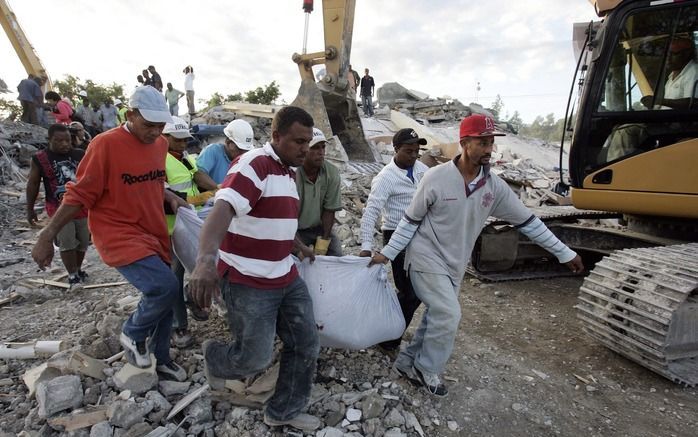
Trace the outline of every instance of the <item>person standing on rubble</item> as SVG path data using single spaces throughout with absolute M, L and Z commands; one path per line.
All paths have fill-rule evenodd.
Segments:
M 395 370 L 416 384 L 421 384 L 433 395 L 444 396 L 449 392 L 439 378 L 452 352 L 461 313 L 458 297 L 461 283 L 475 242 L 488 217 L 494 216 L 514 224 L 523 234 L 555 256 L 575 273 L 583 271 L 584 267 L 581 258 L 554 236 L 541 220 L 531 213 L 504 181 L 490 171 L 489 167 L 495 136 L 505 135 L 494 131 L 494 121 L 489 117 L 477 113 L 464 118 L 460 125 L 460 144 L 463 151 L 451 161 L 433 168 L 423 177 L 408 208 L 388 243 L 379 253 L 374 255 L 369 265 L 395 259 L 402 250 L 406 248 L 405 267 L 417 296 L 425 305 L 426 309 L 421 323 L 408 347 L 400 352 L 394 364 Z
M 214 195 L 218 185 L 205 173 L 197 169 L 196 163 L 193 157 L 189 156 L 186 151 L 188 139 L 192 138 L 187 122 L 178 117 L 173 117 L 173 123 L 166 124 L 162 134 L 168 141 L 168 153 L 166 159 L 166 176 L 168 188 L 186 197 L 187 203 L 199 208 Z M 173 328 L 172 341 L 177 348 L 184 348 L 189 346 L 194 342 L 188 329 L 188 320 L 184 292 L 184 278 L 185 268 L 171 249 L 171 268 L 178 281 L 179 289 L 173 310 Z M 176 218 L 176 214 L 167 214 L 168 235 L 172 235 Z M 194 319 L 200 319 L 195 314 Z
M 111 99 L 107 98 L 104 102 L 100 107 L 99 111 L 101 116 L 102 122 L 102 131 L 105 132 L 117 126 L 118 124 L 118 111 L 116 107 L 112 104 Z
M 165 92 L 165 97 L 167 101 L 171 115 L 176 116 L 178 115 L 179 109 L 178 102 L 180 98 L 186 94 L 176 89 L 174 89 L 172 83 L 167 83 L 167 88 Z
M 244 154 L 235 161 L 216 196 L 216 201 L 202 228 L 196 266 L 190 278 L 189 289 L 196 303 L 203 308 L 210 308 L 213 296 L 222 293 L 227 306 L 229 326 L 232 337 L 230 344 L 210 339 L 203 342 L 204 368 L 209 385 L 215 390 L 224 390 L 226 379 L 239 379 L 251 376 L 265 369 L 270 363 L 277 333 L 283 343 L 279 374 L 274 394 L 268 402 L 264 414 L 264 422 L 270 426 L 288 425 L 306 431 L 317 429 L 321 423 L 318 418 L 301 412 L 308 402 L 319 351 L 319 340 L 310 296 L 304 281 L 300 278 L 291 254 L 295 244 L 312 260 L 313 255 L 310 249 L 294 240 L 299 212 L 298 196 L 293 168 L 302 165 L 312 137 L 313 119 L 304 109 L 288 105 L 277 112 L 272 122 L 272 140 L 261 148 Z M 220 257 L 217 270 L 215 261 L 217 253 Z
M 83 159 L 85 152 L 72 146 L 71 136 L 68 126 L 61 124 L 52 124 L 48 130 L 48 149 L 37 152 L 31 159 L 26 191 L 27 220 L 30 225 L 36 225 L 37 217 L 34 207 L 42 181 L 45 189 L 45 209 L 48 216 L 53 217 L 58 209 L 65 192 L 65 187 L 67 183 L 76 181 L 76 173 L 79 162 Z M 69 290 L 77 290 L 88 276 L 81 268 L 90 238 L 87 223 L 87 210 L 79 209 L 74 217 L 58 230 L 55 240 L 59 248 L 61 259 L 68 273 Z
M 367 67 L 365 70 L 365 75 L 361 78 L 360 87 L 361 88 L 360 93 L 362 101 L 362 106 L 364 115 L 369 116 L 374 116 L 372 98 L 374 94 L 375 87 L 375 83 L 373 77 L 369 75 L 369 70 Z
M 218 143 L 210 144 L 202 150 L 197 159 L 196 163 L 199 169 L 208 175 L 217 184 L 221 184 L 225 178 L 231 164 L 234 160 L 248 151 L 254 148 L 253 142 L 254 136 L 253 127 L 246 121 L 241 119 L 237 119 L 232 121 L 224 128 L 223 132 L 226 137 L 224 144 Z
M 333 165 L 325 160 L 326 139 L 322 131 L 317 128 L 313 128 L 313 137 L 309 144 L 309 149 L 302 165 L 296 171 L 296 184 L 300 202 L 297 237 L 306 245 L 312 245 L 315 255 L 342 256 L 341 243 L 338 238 L 332 231 L 336 212 L 342 209 L 340 186 L 341 181 L 338 169 Z
M 421 178 L 429 168 L 418 160 L 420 145 L 427 145 L 426 139 L 420 138 L 414 129 L 406 128 L 395 133 L 392 141 L 395 152 L 394 158 L 372 180 L 370 193 L 361 220 L 361 257 L 371 257 L 373 247 L 373 236 L 377 220 L 382 216 L 383 222 L 381 227 L 383 244 L 387 245 L 411 201 Z M 398 298 L 405 321 L 405 327 L 409 326 L 416 310 L 422 302 L 416 295 L 404 266 L 405 252 L 403 249 L 391 262 L 393 278 L 398 292 Z M 394 357 L 399 350 L 402 337 L 379 344 L 382 349 Z
M 158 73 L 153 65 L 151 65 L 147 68 L 151 75 L 151 85 L 155 88 L 160 92 L 162 92 L 163 88 L 163 83 L 160 74 Z
M 193 82 L 195 78 L 194 71 L 192 66 L 186 66 L 183 72 L 185 75 L 184 84 L 184 88 L 186 95 L 188 112 L 190 116 L 190 119 L 193 119 L 196 114 L 194 100 L 194 89 Z
M 130 98 L 131 109 L 127 112 L 127 123 L 94 138 L 85 157 L 78 168 L 77 183 L 67 185 L 63 201 L 51 220 L 40 234 L 31 255 L 42 270 L 50 265 L 53 255 L 53 240 L 61 229 L 85 207 L 89 212 L 88 221 L 95 247 L 106 264 L 116 268 L 142 295 L 139 305 L 123 325 L 120 341 L 125 350 L 128 361 L 135 366 L 146 369 L 152 365 L 151 352 L 155 355 L 157 372 L 164 377 L 184 381 L 187 373 L 169 357 L 169 349 L 174 303 L 179 289 L 177 279 L 169 268 L 170 246 L 163 206 L 165 202 L 174 212 L 181 206 L 188 208 L 187 203 L 175 194 L 165 189 L 165 162 L 168 144 L 161 134 L 166 123 L 172 121 L 164 97 L 152 87 L 139 87 Z
M 23 79 L 17 86 L 18 94 L 18 99 L 20 102 L 22 109 L 21 121 L 27 123 L 38 125 L 36 100 L 37 92 L 41 97 L 42 93 L 39 84 L 34 80 L 34 76 L 30 74 L 27 78 Z

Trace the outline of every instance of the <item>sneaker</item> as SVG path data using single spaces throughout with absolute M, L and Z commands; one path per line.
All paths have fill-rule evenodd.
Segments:
M 211 345 L 216 343 L 216 341 L 212 339 L 207 339 L 202 344 L 202 351 L 204 358 L 204 362 L 203 364 L 205 377 L 211 389 L 215 391 L 225 391 L 225 379 L 214 376 L 210 373 L 206 358 L 206 351 Z
M 132 365 L 141 368 L 148 368 L 152 365 L 150 354 L 146 340 L 136 342 L 129 337 L 123 332 L 120 334 L 120 343 L 124 348 L 127 359 Z
M 393 367 L 400 375 L 406 379 L 411 383 L 416 386 L 421 386 L 422 383 L 419 377 L 416 373 L 413 365 L 405 366 L 400 365 L 397 360 L 393 366 Z
M 278 420 L 271 418 L 265 411 L 264 416 L 264 422 L 269 426 L 282 426 L 286 425 L 304 431 L 313 431 L 319 428 L 322 423 L 317 417 L 304 413 L 299 414 L 293 418 L 288 420 Z
M 185 348 L 190 346 L 194 343 L 194 339 L 189 333 L 187 329 L 175 329 L 171 337 L 173 343 L 176 347 L 180 349 Z
M 445 386 L 441 382 L 439 376 L 435 374 L 427 372 L 421 372 L 420 370 L 413 366 L 413 370 L 419 378 L 422 385 L 426 388 L 429 393 L 433 395 L 442 397 L 447 395 L 448 391 Z
M 69 291 L 77 291 L 82 289 L 83 285 L 81 279 L 79 275 L 74 275 L 76 276 L 69 276 L 68 280 L 69 286 Z
M 167 379 L 176 381 L 183 382 L 187 379 L 187 374 L 185 370 L 180 366 L 172 360 L 166 364 L 156 365 L 156 371 Z

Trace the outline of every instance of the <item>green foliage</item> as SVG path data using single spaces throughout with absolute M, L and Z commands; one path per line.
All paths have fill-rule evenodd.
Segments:
M 205 103 L 208 109 L 221 105 L 225 102 L 242 101 L 255 104 L 273 104 L 280 95 L 280 89 L 278 84 L 274 81 L 264 87 L 257 87 L 256 89 L 247 91 L 244 94 L 239 92 L 234 94 L 230 94 L 224 97 L 222 93 L 216 92 L 207 100 L 199 100 L 204 103 Z
M 518 130 L 524 125 L 523 120 L 522 120 L 518 111 L 514 111 L 513 115 L 507 119 L 507 122 L 511 124 L 513 126 Z
M 553 143 L 559 143 L 562 137 L 564 129 L 564 119 L 555 120 L 554 114 L 550 113 L 545 117 L 538 115 L 530 125 L 522 125 L 520 131 L 521 134 L 529 137 L 536 138 Z
M 247 91 L 245 94 L 246 95 L 246 99 L 249 103 L 260 104 L 264 104 L 268 105 L 273 104 L 275 100 L 279 97 L 280 93 L 279 85 L 274 81 L 273 81 L 265 87 L 258 87 L 254 90 Z
M 124 86 L 114 82 L 109 85 L 98 84 L 89 79 L 83 82 L 78 76 L 66 75 L 64 79 L 55 81 L 54 86 L 59 94 L 63 97 L 67 97 L 72 101 L 76 103 L 81 101 L 78 97 L 78 93 L 83 90 L 87 92 L 88 98 L 91 104 L 95 104 L 100 105 L 108 99 L 113 102 L 114 98 L 118 98 L 125 102 L 124 90 Z
M 2 118 L 6 118 L 14 120 L 20 117 L 22 112 L 21 106 L 15 101 L 5 99 L 0 97 L 0 114 L 2 114 Z
M 497 94 L 495 99 L 490 108 L 489 108 L 497 120 L 499 118 L 502 110 L 504 106 L 504 104 L 499 94 Z

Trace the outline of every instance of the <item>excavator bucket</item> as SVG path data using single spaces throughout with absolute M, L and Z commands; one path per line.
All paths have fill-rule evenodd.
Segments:
M 337 136 L 340 144 L 332 145 L 328 150 L 328 155 L 331 155 L 331 149 L 343 149 L 348 159 L 362 161 L 375 161 L 374 156 L 365 137 L 355 100 L 348 95 L 321 89 L 322 84 L 310 79 L 303 79 L 297 96 L 291 105 L 302 107 L 311 114 L 317 127 L 330 139 L 333 134 Z

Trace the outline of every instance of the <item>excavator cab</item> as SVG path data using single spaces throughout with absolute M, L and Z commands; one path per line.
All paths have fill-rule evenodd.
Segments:
M 365 138 L 356 102 L 356 89 L 350 82 L 353 78 L 349 70 L 349 61 L 351 53 L 355 0 L 324 0 L 322 5 L 324 29 L 325 50 L 320 52 L 305 53 L 305 41 L 303 54 L 294 53 L 292 59 L 298 66 L 302 81 L 297 97 L 291 104 L 303 108 L 311 114 L 317 127 L 323 131 L 328 140 L 327 157 L 343 160 L 375 161 L 374 156 Z M 307 35 L 308 16 L 313 9 L 313 0 L 305 0 L 303 6 L 306 13 L 306 39 Z M 324 75 L 317 80 L 311 68 L 316 65 L 324 65 Z
M 692 167 L 698 159 L 698 61 L 696 47 L 698 40 L 698 1 L 669 2 L 625 1 L 610 13 L 590 37 L 588 46 L 590 62 L 579 67 L 587 73 L 581 82 L 580 107 L 576 121 L 570 154 L 570 173 L 573 203 L 577 208 L 613 211 L 629 214 L 691 218 L 698 218 L 698 187 Z

